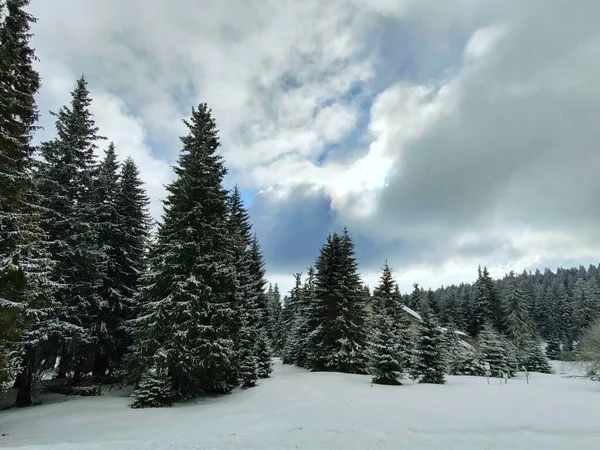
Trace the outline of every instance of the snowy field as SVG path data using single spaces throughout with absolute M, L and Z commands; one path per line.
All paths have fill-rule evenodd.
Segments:
M 533 374 L 529 386 L 522 375 L 502 386 L 496 378 L 488 386 L 485 378 L 465 377 L 450 377 L 444 386 L 409 384 L 398 387 L 371 386 L 369 377 L 327 373 L 312 373 L 277 363 L 272 379 L 262 381 L 260 386 L 246 391 L 237 391 L 228 396 L 164 409 L 132 410 L 126 406 L 132 400 L 123 392 L 92 398 L 75 397 L 26 409 L 0 412 L 0 448 L 61 450 L 66 449 L 120 449 L 133 450 L 156 449 L 326 449 L 489 450 L 496 449 L 527 450 L 600 450 L 600 383 L 579 379 L 564 378 L 560 373 L 570 368 L 556 363 L 557 375 Z

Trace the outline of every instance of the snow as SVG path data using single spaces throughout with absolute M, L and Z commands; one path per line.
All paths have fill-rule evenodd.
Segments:
M 276 362 L 273 378 L 261 381 L 259 386 L 220 398 L 212 398 L 170 408 L 133 410 L 125 406 L 131 402 L 126 392 L 107 394 L 101 397 L 74 397 L 25 409 L 0 412 L 0 439 L 0 447 L 12 449 L 72 450 L 111 449 L 137 450 L 156 449 L 252 450 L 293 449 L 388 449 L 491 450 L 508 448 L 512 450 L 561 449 L 594 450 L 600 448 L 600 432 L 597 421 L 600 416 L 600 383 L 555 375 L 531 374 L 529 386 L 522 374 L 504 384 L 493 378 L 488 386 L 485 377 L 449 377 L 446 385 L 421 385 L 408 382 L 399 387 L 371 385 L 369 376 L 308 372 Z M 561 366 L 570 374 L 577 375 L 576 367 L 563 363 L 554 363 L 557 369 Z

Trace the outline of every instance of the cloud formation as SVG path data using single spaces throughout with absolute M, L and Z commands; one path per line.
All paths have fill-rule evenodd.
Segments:
M 75 0 L 33 1 L 32 11 L 40 20 L 34 31 L 44 85 L 40 101 L 41 109 L 55 109 L 67 100 L 75 78 L 85 71 L 94 95 L 96 117 L 103 133 L 113 139 L 122 155 L 132 154 L 139 163 L 153 200 L 153 213 L 158 217 L 163 184 L 169 181 L 183 127 L 181 120 L 197 102 L 208 101 L 216 116 L 231 177 L 248 191 L 260 191 L 250 209 L 267 257 L 271 280 L 291 280 L 290 273 L 306 270 L 326 234 L 345 225 L 355 232 L 363 276 L 373 285 L 386 256 L 406 290 L 415 280 L 429 286 L 474 278 L 476 265 L 487 264 L 497 276 L 506 270 L 558 265 L 566 261 L 596 264 L 600 256 L 599 220 L 600 152 L 597 147 L 599 123 L 600 34 L 595 19 L 600 12 L 600 4 L 593 0 L 578 1 L 577 9 L 568 2 L 501 0 L 422 0 L 244 1 L 212 2 L 155 0 L 151 9 L 142 0 L 79 2 Z

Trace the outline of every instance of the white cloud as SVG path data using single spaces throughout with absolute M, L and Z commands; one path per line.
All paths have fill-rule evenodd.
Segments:
M 102 133 L 115 140 L 119 152 L 136 157 L 154 201 L 153 212 L 158 215 L 162 184 L 168 181 L 183 129 L 181 121 L 200 100 L 212 107 L 221 131 L 224 155 L 241 187 L 250 187 L 284 199 L 300 185 L 327 192 L 337 213 L 349 225 L 379 241 L 410 240 L 416 250 L 413 259 L 388 254 L 391 264 L 397 261 L 402 278 L 447 280 L 471 275 L 476 261 L 493 266 L 493 270 L 550 263 L 566 253 L 575 258 L 600 258 L 600 243 L 594 231 L 598 216 L 592 202 L 600 193 L 597 179 L 597 81 L 600 75 L 600 36 L 594 19 L 600 11 L 600 2 L 584 0 L 575 8 L 567 2 L 500 0 L 403 0 L 301 1 L 286 0 L 209 2 L 156 0 L 149 9 L 145 0 L 79 2 L 75 0 L 34 1 L 32 8 L 40 20 L 34 29 L 44 83 L 41 102 L 44 109 L 65 103 L 75 78 L 85 71 L 95 96 L 95 111 Z M 365 49 L 384 16 L 435 46 L 455 44 L 457 31 L 471 36 L 448 78 L 426 82 L 399 82 L 379 93 L 371 109 L 368 140 L 350 159 L 337 158 L 317 164 L 315 160 L 331 144 L 337 143 L 356 127 L 360 112 L 351 94 L 356 84 L 371 89 L 377 66 Z

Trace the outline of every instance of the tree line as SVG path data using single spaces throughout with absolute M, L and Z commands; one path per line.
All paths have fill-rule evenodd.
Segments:
M 295 285 L 283 301 L 283 308 L 279 313 L 280 321 L 277 350 L 285 363 L 297 365 L 311 370 L 371 374 L 375 383 L 399 384 L 405 376 L 427 383 L 444 383 L 445 374 L 484 375 L 488 369 L 496 376 L 501 373 L 511 376 L 520 370 L 549 372 L 551 368 L 539 345 L 539 338 L 522 285 L 522 280 L 512 274 L 505 278 L 501 291 L 490 277 L 487 269 L 480 270 L 477 282 L 468 290 L 462 285 L 463 291 L 473 293 L 468 302 L 461 303 L 453 296 L 443 296 L 452 290 L 425 291 L 416 283 L 411 294 L 401 294 L 390 267 L 385 263 L 379 284 L 371 291 L 361 280 L 354 252 L 354 243 L 346 228 L 342 234 L 334 233 L 327 238 L 314 264 L 303 279 L 301 273 L 295 274 Z M 409 315 L 417 318 L 418 326 L 410 327 L 406 320 Z M 274 298 L 280 295 L 276 286 L 269 291 Z
M 90 109 L 92 99 L 84 76 L 76 81 L 69 103 L 55 113 L 55 138 L 35 146 L 33 142 L 39 117 L 35 99 L 42 81 L 33 66 L 36 54 L 30 46 L 32 17 L 25 9 L 30 0 L 7 0 L 0 3 L 0 377 L 3 388 L 16 388 L 16 406 L 31 405 L 36 381 L 43 374 L 53 387 L 73 392 L 73 387 L 110 382 L 130 382 L 136 384 L 134 407 L 163 406 L 180 399 L 229 392 L 236 386 L 251 387 L 271 373 L 272 308 L 268 304 L 263 257 L 237 187 L 229 192 L 222 183 L 227 170 L 218 152 L 220 145 L 217 128 L 208 105 L 201 103 L 184 122 L 188 133 L 181 137 L 182 150 L 174 170 L 177 179 L 168 185 L 163 217 L 155 230 L 148 212 L 149 201 L 134 160 L 118 161 L 114 143 L 108 143 L 101 159 L 96 155 L 103 140 Z

